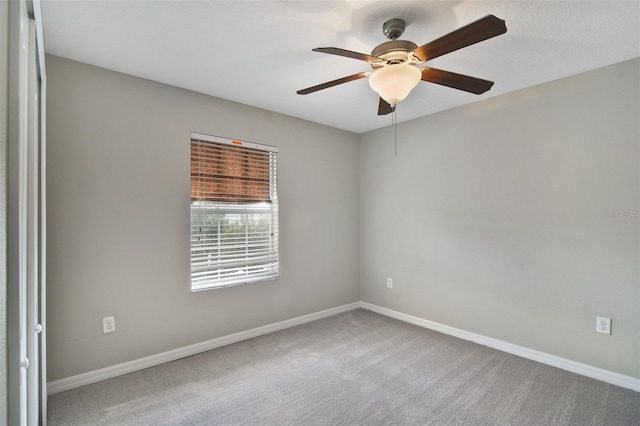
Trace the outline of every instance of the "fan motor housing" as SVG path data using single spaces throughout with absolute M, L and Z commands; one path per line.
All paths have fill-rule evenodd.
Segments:
M 371 55 L 379 58 L 388 63 L 395 63 L 410 62 L 410 55 L 417 47 L 416 43 L 404 40 L 391 40 L 393 41 L 386 42 L 379 45 L 373 49 Z

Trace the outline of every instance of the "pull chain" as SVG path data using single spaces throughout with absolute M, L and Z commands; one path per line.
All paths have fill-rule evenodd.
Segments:
M 392 112 L 392 123 L 394 131 L 394 156 L 397 157 L 397 128 L 396 123 L 397 125 L 396 118 L 396 108 L 394 108 Z

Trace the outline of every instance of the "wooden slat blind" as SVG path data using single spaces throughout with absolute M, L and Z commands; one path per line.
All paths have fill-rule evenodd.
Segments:
M 270 152 L 225 145 L 206 141 L 191 139 L 191 200 L 228 202 L 239 203 L 271 202 L 270 191 Z

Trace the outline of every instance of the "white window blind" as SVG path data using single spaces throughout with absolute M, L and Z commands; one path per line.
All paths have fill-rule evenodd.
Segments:
M 277 171 L 277 148 L 200 134 L 192 133 L 191 138 L 191 290 L 195 291 L 275 279 L 279 276 L 278 246 L 278 207 L 276 177 Z

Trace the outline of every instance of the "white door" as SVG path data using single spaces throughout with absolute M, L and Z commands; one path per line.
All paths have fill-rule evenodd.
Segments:
M 10 68 L 10 82 L 16 89 L 11 92 L 9 105 L 10 111 L 9 169 L 8 266 L 10 280 L 9 288 L 17 293 L 10 298 L 16 302 L 10 306 L 17 323 L 17 339 L 10 344 L 18 343 L 19 370 L 15 382 L 10 377 L 10 383 L 18 384 L 15 396 L 9 395 L 9 423 L 19 425 L 37 425 L 46 424 L 46 387 L 43 331 L 45 282 L 44 277 L 44 196 L 44 94 L 45 86 L 44 57 L 41 26 L 37 21 L 40 17 L 39 2 L 28 0 L 10 2 L 10 25 L 12 29 L 10 61 L 14 61 L 15 66 Z M 10 368 L 16 365 L 10 362 Z
M 27 155 L 27 236 L 26 313 L 26 352 L 29 363 L 26 380 L 27 418 L 27 424 L 31 425 L 46 424 L 46 409 L 42 409 L 42 404 L 46 403 L 46 398 L 41 391 L 44 375 L 44 356 L 42 343 L 44 300 L 41 294 L 44 290 L 43 260 L 44 248 L 43 244 L 44 216 L 41 200 L 45 195 L 43 190 L 44 162 L 41 154 L 44 140 L 44 125 L 41 114 L 42 106 L 43 68 L 39 66 L 40 48 L 36 35 L 36 22 L 30 18 L 29 22 L 28 105 Z

